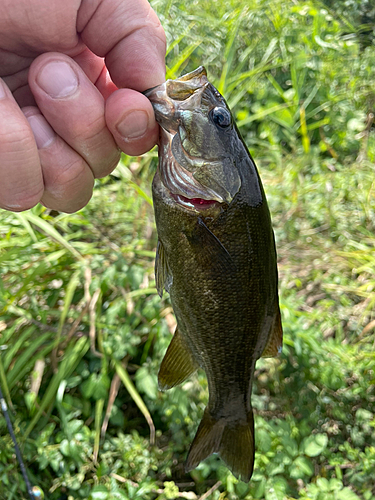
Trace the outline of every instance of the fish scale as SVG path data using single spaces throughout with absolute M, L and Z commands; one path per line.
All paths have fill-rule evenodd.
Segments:
M 153 180 L 153 200 L 159 241 L 155 269 L 159 295 L 168 288 L 177 323 L 177 330 L 162 362 L 159 374 L 159 385 L 164 391 L 182 382 L 198 368 L 202 368 L 207 376 L 209 395 L 208 403 L 187 457 L 185 468 L 188 472 L 212 453 L 218 453 L 235 475 L 245 481 L 250 481 L 254 463 L 254 422 L 251 404 L 251 391 L 256 360 L 261 356 L 276 356 L 281 349 L 282 331 L 278 298 L 276 252 L 271 220 L 264 191 L 255 165 L 242 139 L 224 99 L 208 81 L 205 71 L 202 67 L 176 80 L 171 80 L 145 93 L 154 107 L 156 119 L 161 126 L 158 169 Z M 189 166 L 188 186 L 183 184 L 185 164 Z

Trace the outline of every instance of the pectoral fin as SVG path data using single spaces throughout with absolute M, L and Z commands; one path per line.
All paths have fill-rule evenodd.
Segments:
M 262 357 L 275 357 L 281 352 L 282 344 L 283 333 L 281 319 L 280 310 L 278 309 L 273 325 L 271 332 L 269 336 L 268 341 L 262 354 Z
M 193 373 L 198 367 L 198 365 L 194 358 L 192 353 L 184 338 L 177 328 L 161 364 L 158 376 L 158 381 L 160 390 L 167 390 L 181 383 Z
M 233 274 L 236 272 L 236 266 L 231 256 L 221 242 L 207 226 L 201 217 L 199 217 L 193 233 L 189 238 L 190 245 L 195 251 L 195 258 L 200 265 L 215 272 Z
M 156 286 L 159 296 L 162 297 L 164 288 L 169 293 L 169 288 L 172 282 L 172 278 L 171 274 L 169 270 L 167 261 L 163 245 L 159 239 L 157 246 L 155 264 L 155 276 Z

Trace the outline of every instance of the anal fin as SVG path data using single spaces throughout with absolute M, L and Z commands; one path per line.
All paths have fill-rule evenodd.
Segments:
M 195 360 L 189 347 L 179 330 L 177 327 L 171 342 L 162 361 L 158 376 L 158 382 L 160 390 L 166 390 L 175 386 L 181 383 L 197 370 L 198 364 Z
M 262 357 L 274 357 L 280 354 L 282 346 L 283 331 L 282 329 L 281 316 L 279 308 L 278 308 L 273 324 L 268 340 L 268 341 L 262 354 Z

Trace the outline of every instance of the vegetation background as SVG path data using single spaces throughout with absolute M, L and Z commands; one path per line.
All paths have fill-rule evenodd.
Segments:
M 156 0 L 152 2 L 166 31 L 168 42 L 168 77 L 173 78 L 204 63 L 211 80 L 226 97 L 263 178 L 273 219 L 278 244 L 281 304 L 285 335 L 283 352 L 279 359 L 261 360 L 257 364 L 253 400 L 256 416 L 256 467 L 250 484 L 237 481 L 214 455 L 186 476 L 182 465 L 208 396 L 204 373 L 165 394 L 158 391 L 156 378 L 160 362 L 173 332 L 174 320 L 168 298 L 160 300 L 156 293 L 153 270 L 156 236 L 150 196 L 151 180 L 157 164 L 157 150 L 138 158 L 125 157 L 113 175 L 96 183 L 93 199 L 86 208 L 71 216 L 39 207 L 20 214 L 0 212 L 0 381 L 33 485 L 38 486 L 49 500 L 205 499 L 326 500 L 375 500 L 375 134 L 374 125 L 375 91 L 375 8 L 372 0 L 309 0 L 244 0 L 208 1 Z M 0 415 L 0 500 L 28 499 L 4 419 Z

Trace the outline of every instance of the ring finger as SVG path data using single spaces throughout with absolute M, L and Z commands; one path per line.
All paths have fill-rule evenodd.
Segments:
M 86 161 L 60 137 L 55 133 L 37 107 L 27 107 L 22 109 L 29 123 L 34 135 L 39 154 L 39 159 L 43 175 L 44 192 L 40 201 L 46 206 L 53 209 L 70 213 L 77 211 L 87 204 L 91 196 L 94 183 L 94 177 L 92 171 Z

